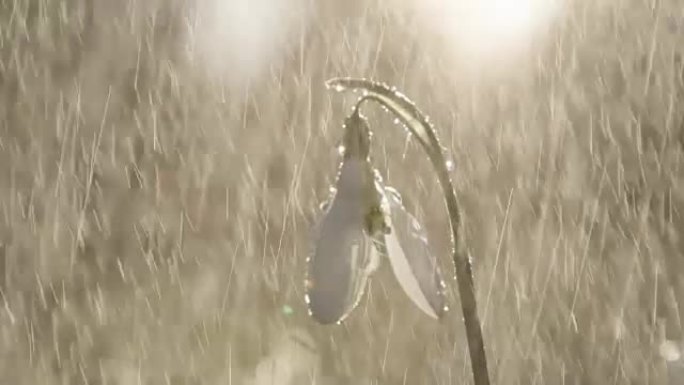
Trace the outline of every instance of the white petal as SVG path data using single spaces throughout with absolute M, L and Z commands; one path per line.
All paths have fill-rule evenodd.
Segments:
M 309 259 L 307 283 L 307 299 L 310 312 L 315 319 L 324 324 L 340 322 L 353 310 L 363 295 L 369 275 L 373 272 L 373 264 L 377 264 L 377 257 L 370 238 L 364 232 L 365 219 L 371 203 L 367 198 L 369 183 L 372 183 L 370 167 L 367 162 L 355 159 L 347 159 L 342 165 L 337 184 L 337 191 L 331 201 L 319 227 L 313 253 Z
M 424 312 L 435 319 L 441 317 L 445 311 L 444 285 L 436 258 L 429 250 L 426 235 L 415 218 L 404 209 L 400 196 L 392 188 L 385 188 L 386 208 L 390 214 L 389 225 L 391 232 L 385 236 L 385 243 L 393 271 L 402 288 L 413 302 Z

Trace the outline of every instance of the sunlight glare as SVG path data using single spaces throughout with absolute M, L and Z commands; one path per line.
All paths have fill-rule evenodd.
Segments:
M 501 36 L 520 33 L 531 26 L 533 19 L 532 15 L 534 11 L 532 4 L 532 0 L 521 0 L 517 1 L 511 0 L 489 0 L 478 3 L 480 6 L 476 8 L 476 19 L 482 20 L 479 23 L 483 33 L 489 33 Z
M 557 8 L 558 0 L 458 0 L 454 1 L 440 0 L 432 0 L 432 5 L 438 7 L 431 12 L 438 11 L 439 17 L 443 22 L 442 27 L 445 33 L 455 40 L 456 44 L 470 53 L 490 55 L 519 50 L 530 44 L 540 31 L 541 27 L 548 25 Z
M 211 70 L 236 79 L 244 79 L 252 77 L 260 72 L 277 58 L 290 38 L 293 27 L 305 23 L 304 14 L 298 7 L 298 2 L 291 0 L 202 0 L 195 31 L 201 61 Z

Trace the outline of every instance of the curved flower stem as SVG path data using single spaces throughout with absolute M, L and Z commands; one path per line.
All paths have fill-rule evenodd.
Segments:
M 458 246 L 459 239 L 460 213 L 455 193 L 446 164 L 442 148 L 434 130 L 428 119 L 407 97 L 384 84 L 363 79 L 349 78 L 335 78 L 327 81 L 325 85 L 339 92 L 347 90 L 362 91 L 362 96 L 355 106 L 357 109 L 365 100 L 373 100 L 392 112 L 418 140 L 431 162 L 436 172 L 444 194 L 449 216 L 454 244 L 453 251 L 453 261 L 455 268 L 465 327 L 475 385 L 490 385 L 483 337 L 477 308 L 471 262 Z

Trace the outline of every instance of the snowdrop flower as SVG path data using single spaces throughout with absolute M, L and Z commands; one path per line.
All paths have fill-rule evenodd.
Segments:
M 370 131 L 364 120 L 358 116 L 358 109 L 365 101 L 372 101 L 394 116 L 395 121 L 405 128 L 420 144 L 433 167 L 445 198 L 454 245 L 452 253 L 473 375 L 475 385 L 490 385 L 483 333 L 477 310 L 472 261 L 459 245 L 460 210 L 450 175 L 454 162 L 448 162 L 435 130 L 430 121 L 409 98 L 386 84 L 358 78 L 333 78 L 326 82 L 327 87 L 337 92 L 350 91 L 361 92 L 362 96 L 356 103 L 354 114 L 347 120 L 347 139 L 351 139 L 350 149 L 363 150 L 345 152 L 345 159 L 337 182 L 338 190 L 325 214 L 313 256 L 310 260 L 309 301 L 311 312 L 318 321 L 327 322 L 343 319 L 351 311 L 363 292 L 365 281 L 372 270 L 372 262 L 359 270 L 359 264 L 344 261 L 374 261 L 362 252 L 373 253 L 373 248 L 359 248 L 366 236 L 379 240 L 375 244 L 389 256 L 394 272 L 404 290 L 419 308 L 435 318 L 441 316 L 445 310 L 442 279 L 434 258 L 428 250 L 424 234 L 413 217 L 406 212 L 397 193 L 383 186 L 380 178 L 374 173 L 368 159 Z M 357 187 L 357 192 L 371 190 L 367 176 L 372 173 L 376 175 L 374 179 L 375 193 L 370 201 L 357 201 L 351 198 L 352 193 L 342 193 L 349 185 Z M 336 265 L 344 265 L 346 270 L 328 270 Z M 352 159 L 359 167 L 344 168 Z M 348 239 L 347 233 L 355 234 Z M 350 295 L 349 287 L 354 289 Z
M 307 291 L 306 299 L 311 315 L 322 324 L 338 323 L 345 319 L 356 306 L 363 296 L 368 279 L 378 267 L 381 255 L 388 257 L 394 273 L 404 291 L 421 310 L 433 318 L 440 318 L 445 310 L 444 285 L 436 259 L 428 248 L 426 235 L 415 218 L 406 211 L 396 190 L 384 186 L 381 178 L 370 162 L 370 145 L 371 133 L 367 122 L 356 108 L 344 123 L 343 158 L 332 195 L 325 207 L 322 219 L 318 227 L 313 252 L 308 260 Z

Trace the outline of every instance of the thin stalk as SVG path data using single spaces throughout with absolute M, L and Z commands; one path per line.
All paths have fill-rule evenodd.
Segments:
M 446 163 L 442 147 L 439 142 L 434 129 L 425 115 L 407 97 L 384 84 L 363 79 L 347 78 L 335 78 L 327 81 L 326 85 L 336 91 L 341 92 L 347 90 L 362 91 L 362 96 L 354 108 L 358 109 L 365 100 L 375 101 L 394 114 L 413 135 L 417 138 L 433 166 L 444 194 L 449 216 L 452 233 L 453 245 L 453 261 L 455 268 L 465 327 L 474 380 L 475 385 L 490 385 L 485 349 L 481 327 L 477 309 L 471 262 L 459 246 L 460 211 L 458 207 L 456 196 Z

